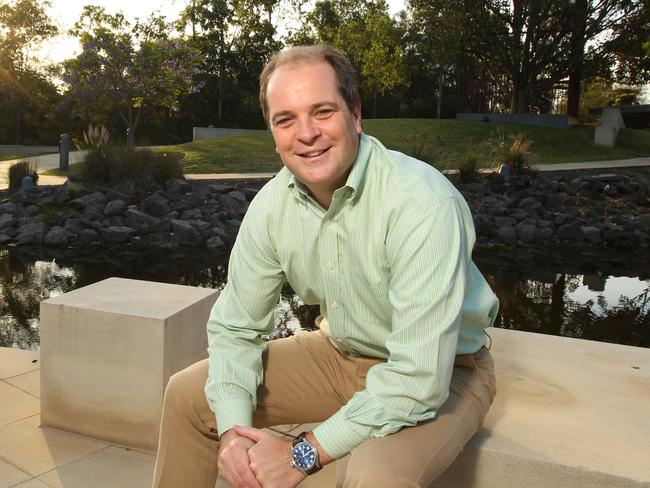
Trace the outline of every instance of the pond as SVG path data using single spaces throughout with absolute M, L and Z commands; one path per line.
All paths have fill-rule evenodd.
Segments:
M 475 261 L 498 296 L 501 304 L 496 326 L 505 328 L 645 347 L 650 347 L 650 275 L 647 257 L 632 256 L 628 263 L 606 257 L 545 255 L 528 251 L 515 254 L 501 250 L 475 253 Z M 16 248 L 0 251 L 0 346 L 36 350 L 39 346 L 39 303 L 43 300 L 112 276 L 214 288 L 221 288 L 226 280 L 227 259 L 207 256 L 182 257 L 149 253 L 144 256 L 106 256 L 54 257 L 36 252 Z M 308 307 L 286 286 L 275 314 L 279 331 L 311 326 L 318 312 L 317 307 Z

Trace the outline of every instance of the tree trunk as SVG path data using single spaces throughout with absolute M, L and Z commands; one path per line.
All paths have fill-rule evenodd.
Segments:
M 573 23 L 574 27 L 572 37 L 572 51 L 570 55 L 571 64 L 569 72 L 569 78 L 567 98 L 567 114 L 577 118 L 579 113 L 582 78 L 582 72 L 585 46 L 586 42 L 587 17 L 588 11 L 588 0 L 575 0 Z
M 511 57 L 511 82 L 512 90 L 510 108 L 512 114 L 519 113 L 520 107 L 520 90 L 522 78 L 522 39 L 521 39 L 524 21 L 523 4 L 522 0 L 513 0 L 512 34 Z
M 436 114 L 436 118 L 439 119 L 441 118 L 441 113 L 442 93 L 444 81 L 444 73 L 445 72 L 441 71 L 439 81 L 439 85 L 438 96 Z
M 218 95 L 217 116 L 218 122 L 222 123 L 223 119 L 222 111 L 223 113 L 223 101 L 224 97 L 223 92 L 223 75 L 221 70 L 218 77 Z

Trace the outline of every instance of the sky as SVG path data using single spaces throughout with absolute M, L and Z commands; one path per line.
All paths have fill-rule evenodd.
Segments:
M 110 13 L 121 11 L 130 19 L 137 17 L 144 18 L 155 12 L 165 15 L 169 20 L 176 19 L 180 11 L 188 4 L 190 0 L 141 0 L 137 1 L 131 0 L 51 0 L 51 7 L 47 12 L 57 24 L 62 32 L 66 32 L 78 19 L 85 4 L 92 4 L 102 6 Z M 44 63 L 52 63 L 62 61 L 75 55 L 80 50 L 77 40 L 64 36 L 60 36 L 50 41 L 39 51 L 38 55 Z M 404 8 L 405 0 L 388 0 L 390 10 L 393 15 Z

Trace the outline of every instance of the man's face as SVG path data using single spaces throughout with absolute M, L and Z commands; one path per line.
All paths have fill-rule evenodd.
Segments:
M 272 74 L 267 89 L 268 111 L 271 130 L 276 144 L 276 149 L 283 162 L 299 181 L 306 185 L 321 204 L 331 198 L 333 192 L 344 185 L 357 154 L 362 127 L 359 108 L 351 113 L 337 88 L 336 76 L 332 67 L 323 61 L 310 64 L 304 63 L 282 66 Z

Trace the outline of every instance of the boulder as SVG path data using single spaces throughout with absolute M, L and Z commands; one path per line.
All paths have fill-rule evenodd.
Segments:
M 63 227 L 59 226 L 55 226 L 45 235 L 44 242 L 45 245 L 54 246 L 67 246 L 73 237 L 74 235 L 68 231 Z
M 172 239 L 175 243 L 183 245 L 194 246 L 200 245 L 202 241 L 201 235 L 190 223 L 180 220 L 175 219 L 171 221 Z
M 135 230 L 129 227 L 125 226 L 110 226 L 110 227 L 103 229 L 100 231 L 103 238 L 107 241 L 113 243 L 121 243 L 126 242 L 129 238 L 135 234 Z
M 46 224 L 39 222 L 37 223 L 32 223 L 25 225 L 18 229 L 18 234 L 15 239 L 17 243 L 22 244 L 42 244 L 47 228 Z
M 144 199 L 141 204 L 143 210 L 153 216 L 157 217 L 161 217 L 167 214 L 171 211 L 171 207 L 166 197 L 161 193 L 156 193 L 147 198 Z
M 127 207 L 125 202 L 120 199 L 109 201 L 104 209 L 104 215 L 109 217 L 121 215 L 124 213 Z

